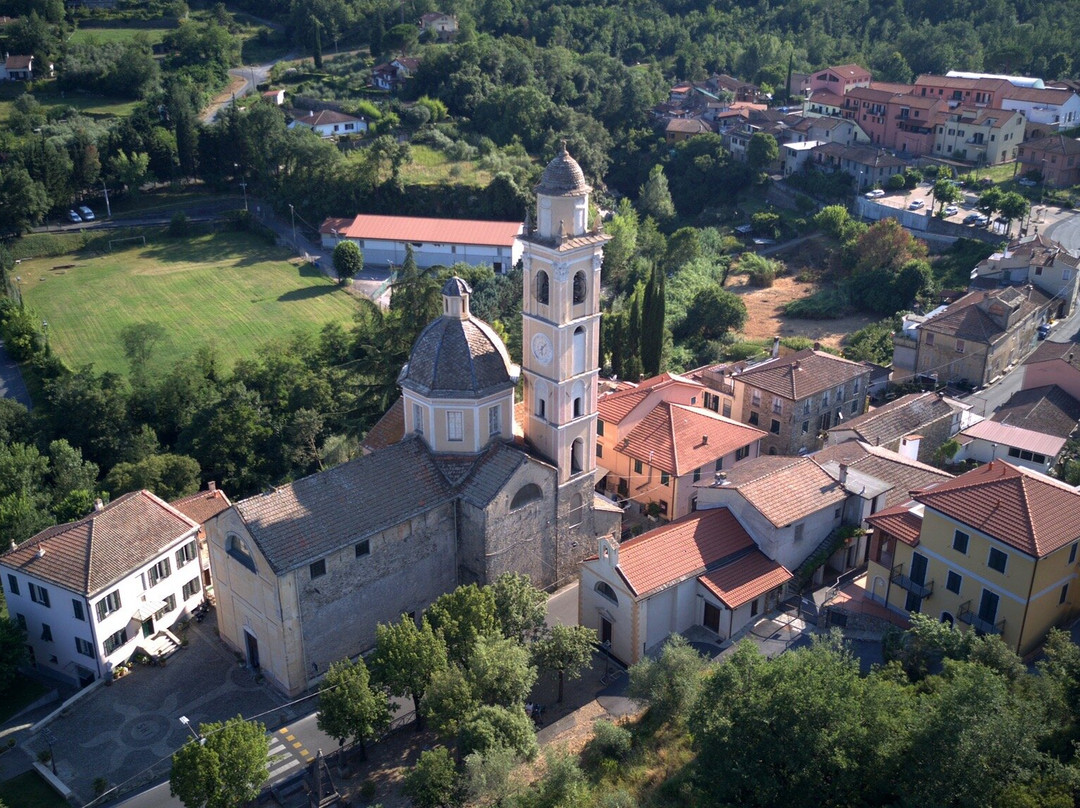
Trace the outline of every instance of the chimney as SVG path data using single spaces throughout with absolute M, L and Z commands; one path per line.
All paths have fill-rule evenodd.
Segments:
M 917 460 L 922 436 L 913 434 L 903 437 L 899 448 L 899 454 L 911 460 Z
M 212 480 L 208 482 L 208 486 L 207 490 L 211 492 L 216 491 L 217 489 L 216 485 L 216 481 Z
M 43 544 L 39 544 L 36 554 L 37 558 L 43 558 L 45 555 L 45 548 Z
M 722 471 L 715 472 L 714 480 L 715 484 L 720 485 L 727 485 L 727 476 L 726 472 Z
M 707 445 L 708 443 L 708 435 L 703 433 L 702 438 L 702 445 Z
M 101 498 L 96 498 L 94 502 L 94 510 L 95 512 L 103 510 L 104 504 Z
M 774 336 L 771 354 L 771 358 L 776 358 L 779 356 L 780 342 L 780 336 Z
M 848 472 L 849 466 L 845 463 L 839 463 L 839 477 L 838 482 L 842 485 L 846 485 L 848 476 Z
M 821 349 L 821 343 L 817 341 L 816 340 L 813 344 L 813 350 L 816 351 L 820 351 Z

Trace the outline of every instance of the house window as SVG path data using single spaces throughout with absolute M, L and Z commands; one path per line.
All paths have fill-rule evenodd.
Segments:
M 18 581 L 14 575 L 8 573 L 8 593 L 14 595 L 19 595 L 20 593 Z
M 761 392 L 758 390 L 752 390 L 751 401 L 752 405 L 756 406 L 760 406 L 761 402 Z
M 92 644 L 84 639 L 78 637 L 74 638 L 76 651 L 81 655 L 92 658 L 94 657 L 94 650 Z
M 736 450 L 736 462 L 740 461 L 745 458 L 749 456 L 750 452 L 750 445 L 747 445 Z
M 85 621 L 85 615 L 82 601 L 76 599 L 72 599 L 73 613 L 74 618 L 80 621 Z
M 794 526 L 793 540 L 797 542 L 802 540 L 804 536 L 804 523 L 799 523 Z
M 957 353 L 964 353 L 965 349 L 965 345 L 963 340 L 957 339 L 955 349 Z
M 960 594 L 962 582 L 962 576 L 951 570 L 947 572 L 946 587 L 947 590 L 956 594 Z
M 1069 555 L 1068 560 L 1068 564 L 1072 565 L 1075 561 L 1077 556 L 1078 542 L 1074 542 L 1070 547 Z
M 310 579 L 314 579 L 322 576 L 326 574 L 326 564 L 325 559 L 321 559 L 315 562 L 314 562 L 309 565 Z
M 96 609 L 97 617 L 99 622 L 103 620 L 109 615 L 120 609 L 121 605 L 120 595 L 118 590 L 114 590 L 96 604 Z
M 242 538 L 235 534 L 230 533 L 227 537 L 226 542 L 226 550 L 228 554 L 245 566 L 252 572 L 258 572 L 255 563 L 250 551 Z
M 758 425 L 760 420 L 759 413 L 755 411 L 751 411 L 748 418 L 749 424 L 754 425 Z
M 535 281 L 535 294 L 536 300 L 539 304 L 548 305 L 549 301 L 549 279 L 546 271 L 540 270 L 537 274 Z
M 419 435 L 424 435 L 423 413 L 423 409 L 420 404 L 413 403 L 414 432 Z
M 859 403 L 858 399 L 854 399 L 851 403 L 850 408 L 850 415 L 857 415 L 859 411 Z
M 176 609 L 176 597 L 174 593 L 169 595 L 165 598 L 163 607 L 156 613 L 155 617 L 159 619 L 168 613 Z
M 1059 605 L 1065 604 L 1067 598 L 1069 586 L 1070 585 L 1066 584 L 1062 586 L 1059 597 Z
M 613 588 L 607 583 L 603 581 L 598 581 L 594 588 L 596 592 L 616 605 L 618 605 L 618 598 Z
M 702 469 L 699 467 L 694 470 L 693 475 L 693 482 L 695 483 L 700 482 Z
M 641 459 L 634 459 L 634 474 L 641 474 L 643 471 L 643 465 Z
M 731 418 L 732 405 L 730 400 L 725 399 L 723 402 L 722 413 L 723 417 Z
M 773 434 L 779 435 L 781 426 L 780 421 L 776 419 L 771 419 L 770 432 Z
M 1004 574 L 1006 570 L 1008 557 L 1006 553 L 996 548 L 991 547 L 989 553 L 987 564 L 989 568 Z
M 604 434 L 604 422 L 598 418 L 597 423 L 597 435 L 602 437 Z
M 128 642 L 127 629 L 123 628 L 104 640 L 104 651 L 107 656 Z
M 456 442 L 463 441 L 463 413 L 460 411 L 449 411 L 446 413 L 447 425 L 447 440 Z
M 969 537 L 967 533 L 957 530 L 954 532 L 953 549 L 962 554 L 966 554 L 968 549 Z
M 42 624 L 42 632 L 41 637 L 42 641 L 51 642 L 53 641 L 52 633 L 51 628 L 48 624 Z
M 162 580 L 168 577 L 171 573 L 170 559 L 166 558 L 161 560 L 150 568 L 148 572 L 149 585 L 152 587 Z
M 489 423 L 489 436 L 497 435 L 501 433 L 501 405 L 494 405 L 488 409 Z
M 546 419 L 546 400 L 542 397 L 538 397 L 536 401 L 536 415 L 541 419 Z
M 756 599 L 751 602 L 751 617 L 756 616 L 759 610 L 759 599 Z
M 30 594 L 31 600 L 47 608 L 50 608 L 50 603 L 48 590 L 43 587 L 30 582 L 28 586 Z
M 838 507 L 834 509 L 834 519 L 839 519 L 841 515 L 841 509 L 842 508 Z
M 927 332 L 925 341 L 927 346 L 934 346 L 935 342 L 935 334 L 932 332 Z
M 586 285 L 585 274 L 582 270 L 574 275 L 572 292 L 573 296 L 573 304 L 579 304 L 584 303 L 586 298 Z
M 355 557 L 358 558 L 364 557 L 370 555 L 370 540 L 365 539 L 355 545 Z
M 187 563 L 194 560 L 197 556 L 197 545 L 196 541 L 192 541 L 177 550 L 175 556 L 177 569 L 181 568 Z
M 15 618 L 17 623 L 19 627 L 25 631 L 27 628 L 27 623 L 26 619 L 24 615 L 20 613 L 16 613 Z
M 668 486 L 670 483 L 670 476 L 668 472 L 662 470 L 660 481 L 662 486 Z
M 772 406 L 772 412 L 775 414 L 782 414 L 782 400 L 778 397 L 773 397 Z
M 809 419 L 802 422 L 801 429 L 801 433 L 804 435 L 808 434 L 809 430 L 810 423 Z
M 596 446 L 596 458 L 603 458 L 603 448 L 601 444 L 597 443 Z
M 723 457 L 716 459 L 714 466 L 714 471 L 719 472 L 723 470 Z
M 803 414 L 806 415 L 810 413 L 811 409 L 811 399 L 806 399 L 803 404 Z
M 185 601 L 201 591 L 200 579 L 197 577 L 182 586 L 182 597 Z
M 821 404 L 821 408 L 828 408 L 830 399 L 829 391 L 825 391 L 822 393 Z
M 568 515 L 568 523 L 570 527 L 574 527 L 580 525 L 583 520 L 584 509 L 583 504 L 583 500 L 580 495 L 576 494 L 571 498 L 570 507 Z
M 853 383 L 853 388 L 852 392 L 853 396 L 858 396 L 860 389 L 860 379 L 855 379 Z

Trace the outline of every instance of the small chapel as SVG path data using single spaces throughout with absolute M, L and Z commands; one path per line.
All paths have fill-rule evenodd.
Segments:
M 487 584 L 505 572 L 525 573 L 541 589 L 569 582 L 602 536 L 619 537 L 621 510 L 594 491 L 599 336 L 600 267 L 606 235 L 588 223 L 590 185 L 564 145 L 536 185 L 536 214 L 528 216 L 523 238 L 523 358 L 515 365 L 494 329 L 470 313 L 470 285 L 451 277 L 442 288 L 442 314 L 420 334 L 397 380 L 402 394 L 397 431 L 367 455 L 235 503 L 206 524 L 221 637 L 286 695 L 300 694 L 334 662 L 374 647 L 376 625 L 419 614 L 438 597 L 464 583 Z M 515 407 L 515 389 L 521 380 L 525 399 Z

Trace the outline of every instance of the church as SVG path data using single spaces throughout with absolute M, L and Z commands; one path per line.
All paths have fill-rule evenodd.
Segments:
M 403 614 L 418 616 L 437 597 L 464 583 L 487 584 L 505 572 L 526 573 L 539 588 L 553 587 L 572 579 L 600 536 L 619 537 L 621 510 L 594 492 L 601 257 L 608 236 L 588 224 L 590 188 L 579 165 L 563 148 L 545 169 L 536 190 L 535 229 L 527 222 L 523 236 L 523 354 L 521 366 L 513 364 L 499 335 L 470 312 L 470 287 L 453 277 L 442 288 L 442 315 L 423 330 L 397 380 L 402 390 L 403 437 L 360 458 L 238 502 L 206 523 L 221 638 L 287 695 L 299 695 L 334 662 L 374 647 L 376 624 L 394 622 Z M 516 439 L 514 390 L 523 380 L 521 439 Z

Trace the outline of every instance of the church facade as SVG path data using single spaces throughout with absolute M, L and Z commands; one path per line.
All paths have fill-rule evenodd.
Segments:
M 527 574 L 538 587 L 552 587 L 571 579 L 600 536 L 618 536 L 622 512 L 594 493 L 600 266 L 605 235 L 587 225 L 589 188 L 578 164 L 563 150 L 546 168 L 537 189 L 536 228 L 526 225 L 524 257 L 523 356 L 521 367 L 512 362 L 500 337 L 469 311 L 470 288 L 454 277 L 443 286 L 443 314 L 421 333 L 400 376 L 405 426 L 402 440 L 334 468 L 238 502 L 206 524 L 221 638 L 286 694 L 300 694 L 335 661 L 360 654 L 374 646 L 376 624 L 395 621 L 403 614 L 419 615 L 437 597 L 463 583 L 488 583 L 507 571 Z M 514 440 L 514 388 L 523 376 L 527 416 L 521 441 Z

